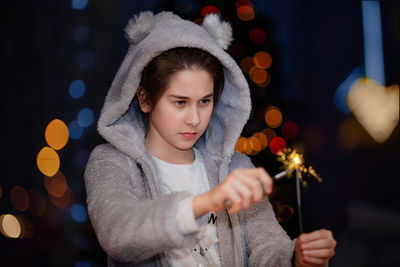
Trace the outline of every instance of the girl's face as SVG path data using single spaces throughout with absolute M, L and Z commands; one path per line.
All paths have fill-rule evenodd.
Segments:
M 199 69 L 200 70 L 184 70 L 173 74 L 170 78 L 168 86 L 154 107 L 141 107 L 143 112 L 149 112 L 149 129 L 146 138 L 146 147 L 150 153 L 161 158 L 172 157 L 178 153 L 192 151 L 192 147 L 205 131 L 207 129 L 213 109 L 214 82 L 212 77 L 207 71 Z

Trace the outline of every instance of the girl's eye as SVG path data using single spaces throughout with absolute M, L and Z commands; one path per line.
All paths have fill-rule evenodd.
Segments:
M 200 100 L 200 104 L 204 105 L 209 103 L 212 101 L 209 99 L 202 99 L 204 100 Z
M 179 100 L 180 101 L 176 101 L 175 103 L 177 106 L 181 106 L 185 104 L 185 101 Z

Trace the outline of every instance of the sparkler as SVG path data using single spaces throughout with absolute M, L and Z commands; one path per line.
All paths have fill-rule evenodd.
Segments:
M 300 235 L 303 231 L 302 218 L 301 205 L 301 200 L 300 181 L 305 188 L 307 185 L 307 181 L 304 180 L 302 173 L 309 174 L 315 178 L 320 183 L 322 179 L 315 171 L 311 166 L 305 167 L 303 163 L 304 160 L 302 155 L 296 152 L 296 150 L 289 149 L 285 149 L 278 154 L 278 161 L 282 162 L 285 170 L 281 172 L 274 176 L 274 180 L 280 180 L 286 176 L 291 178 L 294 171 L 296 174 L 296 191 L 297 199 L 298 215 Z

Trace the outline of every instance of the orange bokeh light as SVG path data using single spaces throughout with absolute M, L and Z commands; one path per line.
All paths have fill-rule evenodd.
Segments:
M 264 133 L 267 138 L 268 142 L 269 142 L 276 136 L 277 136 L 276 132 L 272 129 L 268 128 L 265 128 L 262 132 Z
M 29 199 L 28 193 L 26 191 L 23 187 L 16 185 L 11 190 L 10 195 L 10 199 L 12 204 L 17 210 L 21 211 L 25 211 L 28 209 L 30 200 Z
M 250 139 L 250 145 L 252 149 L 258 152 L 262 150 L 262 144 L 261 142 L 257 137 L 253 136 Z
M 61 171 L 58 171 L 55 175 L 51 177 L 45 176 L 44 179 L 44 184 L 47 191 L 51 196 L 58 198 L 62 197 L 65 193 L 67 189 L 67 185 L 65 177 Z
M 237 9 L 237 16 L 238 16 L 240 20 L 245 21 L 250 21 L 254 19 L 255 18 L 255 14 L 254 10 L 251 6 L 245 5 L 243 5 L 238 8 Z
M 66 126 L 64 122 L 58 119 L 55 119 L 49 123 L 46 128 L 45 133 L 45 137 L 46 141 L 50 147 L 56 150 L 60 150 L 61 149 L 67 144 L 69 137 L 68 127 Z
M 262 132 L 258 132 L 252 135 L 255 137 L 261 142 L 262 147 L 261 151 L 262 150 L 266 147 L 267 147 L 268 143 L 268 139 L 264 133 Z
M 267 79 L 268 74 L 267 73 L 264 69 L 258 68 L 258 67 L 254 65 L 249 71 L 249 74 L 252 81 L 257 84 L 263 84 Z
M 64 209 L 68 207 L 72 204 L 72 195 L 71 191 L 68 186 L 67 189 L 64 194 L 60 197 L 59 198 L 49 195 L 50 202 L 55 206 L 61 209 Z
M 254 62 L 252 57 L 246 57 L 242 59 L 240 64 L 242 69 L 245 73 L 249 73 L 250 69 L 254 66 Z
M 56 174 L 60 166 L 60 160 L 58 155 L 56 151 L 49 147 L 43 147 L 41 151 L 38 153 L 37 160 L 37 165 L 40 171 L 45 175 L 50 177 Z
M 272 128 L 276 128 L 280 126 L 282 122 L 282 114 L 280 110 L 276 107 L 272 106 L 268 108 L 267 109 L 265 115 L 265 120 L 268 126 Z
M 272 64 L 272 57 L 267 52 L 263 51 L 260 51 L 256 53 L 253 58 L 254 58 L 254 62 L 257 67 L 264 69 L 268 69 Z

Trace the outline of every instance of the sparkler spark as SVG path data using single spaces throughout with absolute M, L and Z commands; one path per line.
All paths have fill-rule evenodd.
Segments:
M 282 162 L 284 171 L 282 174 L 285 173 L 290 179 L 296 170 L 299 170 L 298 174 L 299 176 L 298 178 L 305 188 L 309 184 L 303 179 L 303 175 L 306 176 L 311 176 L 315 178 L 320 183 L 322 179 L 311 166 L 306 167 L 303 163 L 304 162 L 303 155 L 296 152 L 296 150 L 288 148 L 289 149 L 285 149 L 278 154 L 278 161 Z

